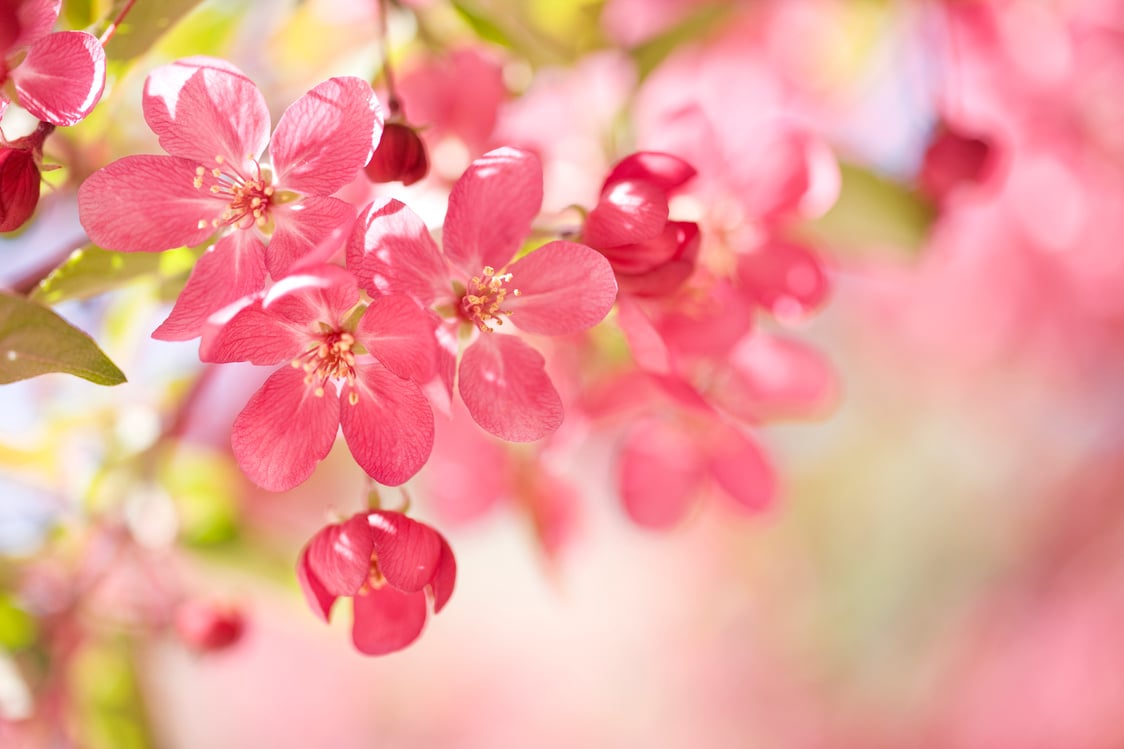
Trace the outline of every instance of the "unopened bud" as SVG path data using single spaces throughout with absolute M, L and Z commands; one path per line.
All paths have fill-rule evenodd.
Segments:
M 176 612 L 174 624 L 176 632 L 182 641 L 197 652 L 212 652 L 224 649 L 239 641 L 244 631 L 244 619 L 241 612 L 235 608 L 222 606 L 209 601 L 193 600 L 180 605 Z
M 938 203 L 942 203 L 951 192 L 962 185 L 984 183 L 995 169 L 996 156 L 994 147 L 989 141 L 963 134 L 944 126 L 935 136 L 927 148 L 918 178 L 919 187 L 929 198 Z
M 4 146 L 0 148 L 0 232 L 14 231 L 19 228 L 31 217 L 38 203 L 40 192 L 40 170 L 35 156 L 30 149 Z
M 377 183 L 400 181 L 405 185 L 410 185 L 424 178 L 428 172 L 429 164 L 425 146 L 416 130 L 408 125 L 397 122 L 390 122 L 385 125 L 379 144 L 366 168 L 368 178 Z

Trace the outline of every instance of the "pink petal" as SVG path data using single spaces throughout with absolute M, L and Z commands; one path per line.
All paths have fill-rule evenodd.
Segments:
M 373 542 L 379 569 L 389 584 L 404 592 L 420 591 L 431 582 L 437 571 L 442 552 L 442 540 L 438 533 L 425 524 L 415 521 L 399 512 L 388 512 L 374 511 L 365 516 Z
M 669 210 L 666 193 L 654 184 L 643 181 L 633 180 L 613 183 L 601 197 L 597 205 L 588 215 L 583 232 L 583 240 L 594 247 L 605 247 L 642 242 L 659 236 L 664 230 L 667 223 Z
M 309 568 L 327 591 L 336 596 L 351 596 L 356 594 L 367 581 L 371 571 L 371 562 L 375 539 L 363 513 L 355 515 L 343 523 L 329 525 L 320 530 L 310 541 L 306 551 Z
M 341 395 L 342 409 L 340 416 L 343 432 L 352 455 L 368 475 L 384 485 L 398 485 L 408 480 L 424 465 L 432 449 L 434 433 L 434 421 L 432 409 L 417 385 L 396 375 L 376 362 L 357 367 L 358 378 L 354 388 L 346 387 Z M 359 397 L 353 406 L 350 402 L 352 392 Z
M 50 32 L 54 26 L 59 16 L 61 5 L 61 0 L 14 0 L 15 11 L 18 15 L 18 24 L 19 38 L 12 43 L 13 48 L 29 46 Z M 8 49 L 0 48 L 0 57 L 6 56 Z
M 256 300 L 240 310 L 222 326 L 210 333 L 204 333 L 199 354 L 203 362 L 229 362 L 244 361 L 259 365 L 274 365 L 288 361 L 300 353 L 311 338 L 309 329 L 282 318 L 264 309 L 260 300 Z
M 664 313 L 655 319 L 655 324 L 663 340 L 676 355 L 688 355 L 722 357 L 750 330 L 753 319 L 753 307 L 727 283 L 722 281 L 713 283 L 705 296 L 693 295 L 690 290 L 685 290 L 678 303 L 664 304 L 659 307 Z
M 15 83 L 20 104 L 38 119 L 62 126 L 70 126 L 84 119 L 92 110 L 100 98 L 105 82 L 105 54 L 97 38 L 87 32 L 63 31 L 47 34 L 31 46 L 24 61 L 10 72 L 10 77 Z
M 451 548 L 445 539 L 438 534 L 441 545 L 441 553 L 437 563 L 437 569 L 431 581 L 431 589 L 434 599 L 434 614 L 439 613 L 451 597 L 455 586 L 457 568 L 455 558 Z
M 618 273 L 618 285 L 622 293 L 640 296 L 660 297 L 672 294 L 694 273 L 700 245 L 699 226 L 692 222 L 669 221 L 662 236 L 644 243 L 603 251 Z M 630 275 L 620 267 L 618 262 L 625 251 L 630 251 L 636 255 L 651 260 L 660 255 L 669 244 L 675 247 L 671 258 L 642 272 Z
M 609 260 L 615 272 L 623 274 L 639 274 L 650 270 L 672 260 L 680 248 L 681 232 L 676 229 L 682 222 L 667 222 L 660 234 L 653 238 L 642 242 L 626 244 L 609 247 L 598 247 L 598 251 Z
M 372 204 L 360 213 L 347 247 L 347 265 L 360 281 L 361 286 L 370 294 L 408 294 L 427 307 L 442 295 L 451 296 L 450 269 L 421 219 L 403 203 L 392 199 L 386 199 Z
M 167 341 L 186 340 L 202 335 L 209 316 L 238 299 L 262 292 L 266 281 L 265 248 L 261 241 L 247 231 L 238 231 L 221 239 L 201 256 L 194 267 L 169 316 L 152 334 L 154 338 Z
M 329 621 L 331 608 L 337 597 L 329 592 L 310 568 L 308 553 L 309 549 L 307 545 L 301 553 L 296 570 L 299 584 L 307 602 L 311 609 L 325 622 Z
M 774 501 L 777 490 L 777 482 L 774 469 L 759 447 L 739 431 L 729 427 L 720 426 L 711 431 L 708 461 L 708 467 L 714 479 L 743 510 L 755 512 L 765 509 Z
M 360 293 L 353 275 L 339 266 L 324 265 L 303 269 L 300 273 L 285 277 L 271 287 L 264 300 L 264 307 L 267 312 L 296 327 L 306 330 L 320 332 L 322 324 L 336 328 L 360 300 Z
M 292 104 L 280 118 L 270 146 L 270 153 L 275 172 L 274 181 L 280 188 L 306 194 L 328 196 L 349 183 L 369 160 L 382 132 L 383 122 L 377 99 L 368 82 L 356 77 L 337 77 L 321 83 Z
M 412 298 L 405 296 L 378 296 L 372 298 L 358 326 L 356 339 L 389 370 L 400 377 L 411 379 L 420 384 L 429 381 L 435 374 L 436 345 L 433 320 Z
M 761 246 L 739 258 L 736 272 L 743 287 L 755 301 L 783 322 L 795 322 L 809 315 L 823 303 L 830 289 L 829 281 L 816 254 L 802 245 L 776 240 Z
M 673 368 L 673 357 L 671 352 L 645 309 L 636 300 L 623 296 L 619 299 L 617 322 L 625 336 L 635 362 L 641 369 L 662 374 L 670 373 Z
M 222 157 L 223 168 L 246 174 L 254 172 L 251 160 L 259 156 L 264 149 L 269 137 L 270 117 L 264 97 L 251 80 L 235 67 L 224 61 L 203 57 L 195 57 L 160 67 L 152 71 L 146 80 L 143 104 L 146 121 L 157 135 L 160 143 L 169 154 L 212 166 L 218 164 L 217 155 Z
M 313 388 L 304 382 L 305 372 L 286 366 L 275 372 L 253 396 L 234 422 L 231 439 L 234 456 L 244 472 L 253 482 L 270 491 L 285 491 L 299 485 L 311 475 L 317 463 L 325 457 L 334 443 L 340 420 L 339 399 L 329 392 L 317 397 Z
M 542 166 L 538 158 L 530 152 L 504 147 L 489 152 L 475 160 L 455 184 L 450 195 L 443 233 L 444 254 L 468 277 L 479 273 L 487 265 L 499 270 L 510 261 L 530 231 L 532 223 L 541 208 L 543 192 Z
M 292 203 L 283 204 L 271 209 L 270 215 L 275 223 L 275 229 L 269 243 L 266 257 L 271 277 L 278 278 L 303 267 L 328 262 L 342 249 L 355 218 L 355 210 L 350 204 L 334 198 L 311 196 Z
M 14 231 L 20 227 L 31 217 L 39 201 L 41 177 L 34 155 L 31 150 L 27 150 L 0 146 L 0 232 Z
M 352 639 L 356 649 L 367 655 L 383 655 L 403 649 L 417 639 L 424 625 L 427 614 L 426 595 L 420 592 L 404 593 L 388 585 L 354 596 Z
M 79 218 L 90 239 L 101 247 L 122 251 L 159 251 L 198 244 L 216 232 L 210 222 L 220 216 L 225 207 L 225 202 L 195 188 L 193 183 L 195 163 L 175 157 L 154 155 L 135 155 L 122 158 L 95 172 L 83 182 L 78 191 Z
M 677 426 L 658 419 L 649 418 L 636 423 L 626 437 L 618 458 L 618 486 L 624 508 L 629 517 L 639 525 L 651 528 L 669 528 L 679 522 L 684 516 L 702 481 L 704 468 L 692 437 Z
M 696 175 L 697 171 L 685 161 L 673 155 L 659 152 L 637 152 L 626 157 L 617 163 L 606 178 L 603 190 L 618 182 L 634 180 L 647 182 L 665 192 L 670 192 L 681 186 Z
M 519 297 L 509 294 L 504 301 L 504 306 L 511 314 L 511 323 L 528 332 L 549 335 L 564 335 L 588 329 L 602 320 L 611 308 L 617 296 L 617 285 L 611 265 L 600 253 L 584 245 L 565 241 L 554 241 L 526 255 L 507 269 L 513 277 L 507 286 L 520 291 Z
M 459 392 L 473 419 L 485 430 L 505 440 L 517 442 L 535 441 L 555 431 L 564 419 L 561 400 L 544 368 L 545 361 L 539 353 L 514 336 L 501 334 L 482 334 L 463 354 L 459 370 Z

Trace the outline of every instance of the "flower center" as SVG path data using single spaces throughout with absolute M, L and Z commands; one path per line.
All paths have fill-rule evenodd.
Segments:
M 214 180 L 208 187 L 209 192 L 228 201 L 228 205 L 219 218 L 213 219 L 210 223 L 212 227 L 232 225 L 240 229 L 247 229 L 254 225 L 265 228 L 269 219 L 269 211 L 274 195 L 274 188 L 270 183 L 268 171 L 264 174 L 258 161 L 251 156 L 246 157 L 253 163 L 254 173 L 251 177 L 226 164 L 223 155 L 215 155 L 216 166 L 209 171 L 201 165 L 196 168 L 193 184 L 198 189 L 202 189 L 208 175 Z M 206 221 L 199 221 L 199 229 L 206 226 Z
M 507 285 L 512 279 L 511 273 L 499 274 L 490 266 L 485 266 L 480 276 L 475 276 L 471 279 L 461 300 L 460 315 L 484 332 L 493 332 L 489 324 L 502 325 L 503 321 L 498 315 L 511 315 L 512 311 L 502 309 L 501 305 L 509 292 Z M 510 289 L 511 295 L 517 297 L 521 292 L 517 289 Z
M 348 400 L 351 405 L 358 404 L 358 392 L 355 388 L 356 378 L 355 368 L 356 362 L 353 350 L 355 339 L 352 334 L 340 331 L 324 334 L 319 343 L 315 344 L 304 353 L 291 361 L 291 365 L 306 372 L 305 385 L 315 385 L 314 394 L 318 397 L 323 397 L 325 393 L 325 386 L 329 381 L 336 382 L 344 381 L 349 387 Z

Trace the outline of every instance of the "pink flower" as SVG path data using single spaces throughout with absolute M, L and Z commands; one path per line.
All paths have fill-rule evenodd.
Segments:
M 675 289 L 692 274 L 699 249 L 699 226 L 693 222 L 669 221 L 669 197 L 695 175 L 695 168 L 673 155 L 656 152 L 639 152 L 624 158 L 613 167 L 603 184 L 598 203 L 588 215 L 583 231 L 583 240 L 601 252 L 611 262 L 622 290 L 639 295 L 663 295 Z
M 399 201 L 385 200 L 371 205 L 362 213 L 347 247 L 347 263 L 369 294 L 408 294 L 425 306 L 431 306 L 447 320 L 439 332 L 453 349 L 439 370 L 451 389 L 458 331 L 477 337 L 465 349 L 459 365 L 458 391 L 471 416 L 484 429 L 504 439 L 521 442 L 537 440 L 556 430 L 563 418 L 562 402 L 544 368 L 545 358 L 514 335 L 496 334 L 507 318 L 523 332 L 547 335 L 566 335 L 586 330 L 604 318 L 616 297 L 617 286 L 609 263 L 595 250 L 574 242 L 553 241 L 512 262 L 542 204 L 542 171 L 537 158 L 528 152 L 500 147 L 477 159 L 452 188 L 443 234 L 443 251 L 439 251 L 420 218 Z
M 432 597 L 434 613 L 439 613 L 452 595 L 456 576 L 456 561 L 446 539 L 430 527 L 397 512 L 374 511 L 354 515 L 345 522 L 327 526 L 319 531 L 302 551 L 297 569 L 298 578 L 306 599 L 314 612 L 328 622 L 333 603 L 340 597 L 353 597 L 353 643 L 360 652 L 369 655 L 381 655 L 397 651 L 411 644 L 420 634 L 427 616 L 427 596 Z
M 333 78 L 315 87 L 286 110 L 269 141 L 270 116 L 263 95 L 240 70 L 221 60 L 195 56 L 157 69 L 145 81 L 144 117 L 170 155 L 137 155 L 125 157 L 92 174 L 79 189 L 80 218 L 92 242 L 121 251 L 157 251 L 200 244 L 221 229 L 225 234 L 200 259 L 168 319 L 153 336 L 178 341 L 198 336 L 207 317 L 219 308 L 263 288 L 268 274 L 277 279 L 301 265 L 327 261 L 355 217 L 353 207 L 330 195 L 351 181 L 370 157 L 383 129 L 375 94 L 364 80 L 352 77 Z M 263 167 L 260 157 L 268 141 L 271 167 Z
M 105 54 L 99 40 L 91 34 L 80 31 L 60 31 L 49 34 L 59 15 L 60 0 L 4 0 L 0 5 L 0 80 L 0 91 L 9 80 L 13 83 L 19 104 L 38 119 L 59 126 L 72 126 L 88 115 L 100 98 L 105 83 Z M 6 95 L 0 92 L 0 115 L 1 119 L 10 100 Z
M 236 312 L 223 327 L 206 333 L 199 354 L 204 361 L 247 361 L 261 365 L 289 364 L 270 376 L 235 420 L 231 437 L 234 456 L 249 479 L 271 491 L 289 490 L 304 481 L 330 450 L 341 427 L 354 459 L 371 477 L 386 485 L 402 484 L 424 465 L 432 448 L 434 428 L 432 409 L 416 383 L 433 377 L 433 328 L 425 313 L 406 297 L 376 297 L 360 308 L 360 294 L 352 275 L 336 266 L 324 266 L 306 274 L 290 276 Z
M 197 652 L 204 653 L 216 652 L 233 646 L 242 638 L 245 627 L 245 620 L 240 609 L 200 599 L 191 599 L 177 607 L 174 617 L 174 628 L 180 640 Z

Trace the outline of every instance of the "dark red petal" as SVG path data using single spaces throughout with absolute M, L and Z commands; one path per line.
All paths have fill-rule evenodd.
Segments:
M 40 172 L 31 150 L 15 148 L 0 148 L 0 232 L 12 231 L 22 226 L 34 212 L 40 196 Z
M 353 643 L 360 652 L 369 655 L 383 655 L 403 649 L 417 639 L 424 625 L 427 614 L 426 596 L 423 592 L 405 593 L 387 585 L 354 596 L 354 620 L 352 630 Z
M 310 568 L 308 554 L 309 546 L 302 550 L 296 569 L 299 584 L 307 602 L 312 610 L 322 619 L 326 622 L 329 620 L 331 608 L 337 597 L 331 594 Z
M 668 220 L 669 212 L 666 193 L 655 185 L 644 181 L 633 180 L 618 182 L 608 187 L 595 208 L 588 215 L 583 232 L 583 241 L 594 247 L 605 247 L 642 242 L 659 236 L 664 230 Z
M 648 182 L 666 192 L 670 192 L 683 185 L 697 174 L 696 170 L 684 160 L 670 154 L 658 152 L 637 152 L 626 157 L 617 163 L 610 172 L 604 183 L 603 191 L 618 182 L 629 180 L 640 180 Z
M 445 539 L 438 534 L 441 542 L 441 554 L 437 564 L 437 570 L 431 582 L 431 589 L 434 599 L 434 613 L 439 613 L 451 597 L 455 586 L 457 568 L 455 558 L 451 548 Z

